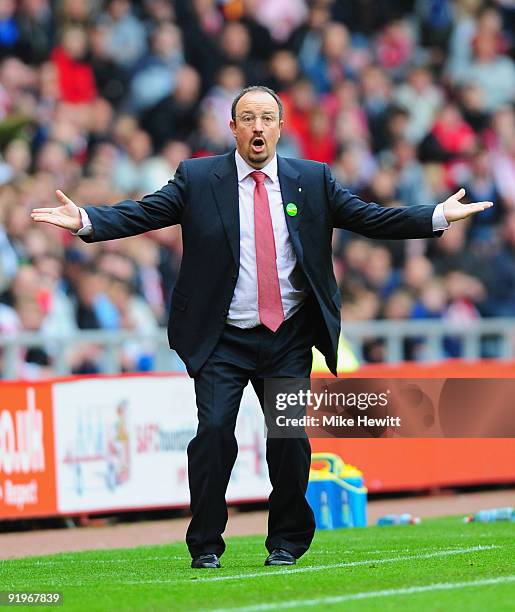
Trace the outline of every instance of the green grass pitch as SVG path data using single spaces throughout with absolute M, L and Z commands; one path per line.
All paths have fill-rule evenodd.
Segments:
M 104 611 L 119 610 L 239 610 L 243 612 L 288 609 L 366 611 L 370 610 L 443 611 L 481 610 L 496 612 L 515 610 L 515 523 L 463 524 L 459 517 L 446 517 L 412 525 L 317 532 L 312 548 L 294 567 L 270 568 L 262 566 L 265 556 L 262 536 L 229 538 L 220 570 L 193 570 L 189 568 L 189 557 L 184 544 L 109 550 L 0 561 L 0 591 L 62 591 L 64 610 Z

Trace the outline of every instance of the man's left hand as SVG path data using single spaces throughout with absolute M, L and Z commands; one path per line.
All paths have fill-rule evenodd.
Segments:
M 485 210 L 493 206 L 493 202 L 486 201 L 467 204 L 464 204 L 459 201 L 465 196 L 465 189 L 461 187 L 458 191 L 443 202 L 443 211 L 446 219 L 449 223 L 455 221 L 467 218 L 477 213 Z

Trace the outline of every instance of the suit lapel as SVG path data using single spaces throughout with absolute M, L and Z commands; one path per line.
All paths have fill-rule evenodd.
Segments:
M 234 158 L 234 150 L 232 152 L 221 157 L 210 178 L 213 192 L 216 203 L 230 247 L 236 266 L 239 269 L 240 245 L 239 198 L 236 166 Z
M 304 194 L 300 186 L 300 174 L 283 158 L 277 155 L 278 165 L 278 174 L 283 203 L 283 207 L 287 226 L 296 254 L 300 261 L 303 257 L 303 250 L 299 234 L 299 227 L 301 222 L 304 202 Z M 288 204 L 292 209 L 291 204 L 295 205 L 297 214 L 293 215 L 288 214 L 287 210 Z
M 221 157 L 210 178 L 213 194 L 224 228 L 236 266 L 239 269 L 240 246 L 239 196 L 236 164 L 234 158 L 234 150 L 228 154 Z M 303 250 L 299 234 L 299 227 L 301 222 L 304 202 L 304 193 L 300 190 L 299 173 L 283 158 L 277 155 L 278 165 L 278 174 L 282 197 L 284 213 L 289 234 L 297 256 L 301 261 L 303 257 Z M 292 216 L 286 212 L 288 204 L 296 205 L 296 214 Z

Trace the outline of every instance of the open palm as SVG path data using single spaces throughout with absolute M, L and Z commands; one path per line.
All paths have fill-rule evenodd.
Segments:
M 31 218 L 37 222 L 44 222 L 52 224 L 56 226 L 76 232 L 82 227 L 81 215 L 78 206 L 61 191 L 57 189 L 56 196 L 62 205 L 54 208 L 44 208 L 34 209 L 31 214 Z
M 459 201 L 465 196 L 465 189 L 461 188 L 459 190 L 443 202 L 445 219 L 450 223 L 459 220 L 464 219 L 479 212 L 481 212 L 493 206 L 493 202 L 486 201 L 467 204 L 464 204 Z

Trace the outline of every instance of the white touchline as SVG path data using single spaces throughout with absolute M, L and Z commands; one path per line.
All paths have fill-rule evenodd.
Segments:
M 183 556 L 175 555 L 171 556 L 139 557 L 128 558 L 124 557 L 113 559 L 77 558 L 67 556 L 56 559 L 34 559 L 34 557 L 29 557 L 0 559 L 0 565 L 4 562 L 10 562 L 14 561 L 18 563 L 24 561 L 33 566 L 61 565 L 74 564 L 88 564 L 97 563 L 101 564 L 128 563 L 155 561 L 168 562 L 171 560 L 191 560 L 191 556 L 181 555 Z M 346 556 L 365 553 L 370 554 L 374 554 L 400 552 L 409 552 L 414 549 L 406 548 L 382 549 L 354 550 L 343 551 Z M 238 557 L 255 558 L 256 553 L 238 553 Z M 333 551 L 325 551 L 318 551 L 313 555 L 318 556 L 319 553 L 329 554 L 333 554 Z
M 356 600 L 414 594 L 437 590 L 450 590 L 501 584 L 515 581 L 515 575 L 509 575 L 507 576 L 452 583 L 440 583 L 396 589 L 392 589 L 377 591 L 368 591 L 353 593 L 337 596 L 330 596 L 322 598 L 301 600 L 292 600 L 284 602 L 267 603 L 249 606 L 211 610 L 211 612 L 262 612 L 262 611 L 313 606 L 323 604 L 333 604 Z
M 46 560 L 38 560 L 31 563 L 31 565 L 44 566 L 48 565 L 87 564 L 98 563 L 102 564 L 119 563 L 135 563 L 153 561 L 170 562 L 170 560 L 191 560 L 191 557 L 187 556 L 161 556 L 157 557 L 143 557 L 108 559 L 90 559 L 86 558 L 82 559 L 69 558 Z M 29 558 L 17 559 L 12 559 L 15 561 L 30 561 L 30 556 Z
M 338 568 L 362 566 L 363 565 L 392 563 L 413 560 L 433 558 L 490 550 L 501 547 L 494 545 L 489 545 L 485 546 L 479 545 L 473 547 L 450 549 L 426 553 L 400 556 L 385 558 L 371 559 L 313 566 L 288 568 L 276 568 L 270 571 L 255 572 L 251 573 L 209 577 L 196 579 L 194 583 L 205 582 L 214 582 L 232 580 L 238 580 L 244 578 L 256 578 L 276 576 L 283 576 L 287 574 L 311 572 Z

